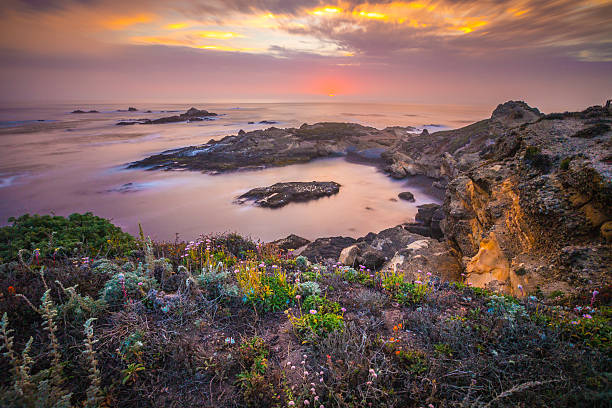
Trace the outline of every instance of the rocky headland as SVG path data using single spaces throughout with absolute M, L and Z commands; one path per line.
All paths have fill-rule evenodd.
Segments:
M 211 140 L 205 144 L 166 151 L 129 164 L 130 168 L 145 168 L 171 170 L 178 169 L 211 172 L 220 172 L 240 170 L 247 170 L 309 162 L 309 161 L 320 158 L 350 155 L 360 156 L 366 159 L 376 159 L 397 141 L 400 136 L 412 128 L 389 128 L 382 130 L 351 123 L 318 123 L 311 125 L 304 124 L 299 128 L 289 128 L 283 129 L 272 127 L 267 129 L 247 132 L 241 131 L 236 135 L 228 136 L 220 140 Z
M 181 114 L 155 119 L 139 119 L 127 121 L 121 121 L 116 124 L 122 126 L 141 124 L 160 124 L 182 122 L 189 122 L 210 120 L 210 117 L 219 116 L 215 113 L 204 110 L 200 110 L 193 107 Z M 137 111 L 137 109 L 131 107 L 127 110 L 131 112 Z
M 416 276 L 428 273 L 457 278 L 463 274 L 468 284 L 490 288 L 520 296 L 534 291 L 571 293 L 574 288 L 609 283 L 612 261 L 611 243 L 612 215 L 612 143 L 611 139 L 612 109 L 609 102 L 604 106 L 594 106 L 580 112 L 545 114 L 521 101 L 510 101 L 498 106 L 489 118 L 459 129 L 429 133 L 415 134 L 413 128 L 392 127 L 381 130 L 352 123 L 320 123 L 285 129 L 273 128 L 244 132 L 202 145 L 185 147 L 155 155 L 129 165 L 153 169 L 184 169 L 212 172 L 252 169 L 301 163 L 324 157 L 358 154 L 364 159 L 382 161 L 381 168 L 393 178 L 424 176 L 431 178 L 435 186 L 445 190 L 444 206 L 428 205 L 420 208 L 415 221 L 358 239 L 346 237 L 319 238 L 300 249 L 303 255 L 317 261 L 325 259 L 367 265 L 372 268 L 399 268 Z
M 236 203 L 242 204 L 248 201 L 253 201 L 255 205 L 262 207 L 273 208 L 279 208 L 293 202 L 304 202 L 333 195 L 338 193 L 340 189 L 340 184 L 333 182 L 321 182 L 313 181 L 311 182 L 293 182 L 277 183 L 271 186 L 254 188 L 243 194 L 237 198 Z

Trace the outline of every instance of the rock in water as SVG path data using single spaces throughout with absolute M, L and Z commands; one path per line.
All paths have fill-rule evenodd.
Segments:
M 402 192 L 398 194 L 398 197 L 403 200 L 409 201 L 410 202 L 414 202 L 415 200 L 413 193 L 406 191 L 407 192 Z
M 201 121 L 213 116 L 217 116 L 217 114 L 209 111 L 196 109 L 197 108 L 192 107 L 183 114 L 166 117 L 155 119 L 140 119 L 136 121 L 122 121 L 117 123 L 117 125 L 132 125 L 136 123 L 143 124 L 162 124 L 166 123 Z M 136 111 L 135 108 L 130 107 L 127 111 Z
M 340 184 L 333 182 L 320 182 L 315 181 L 311 182 L 297 182 L 277 183 L 271 186 L 255 188 L 237 198 L 237 203 L 241 204 L 248 200 L 254 200 L 255 204 L 262 207 L 275 208 L 282 207 L 292 202 L 302 202 L 311 200 L 326 196 L 330 196 L 338 193 L 340 188 Z

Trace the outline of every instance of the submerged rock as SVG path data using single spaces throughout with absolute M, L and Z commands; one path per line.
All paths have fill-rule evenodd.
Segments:
M 262 207 L 277 208 L 282 207 L 292 202 L 303 202 L 308 201 L 322 197 L 333 195 L 338 193 L 340 188 L 340 184 L 333 182 L 321 182 L 314 181 L 310 182 L 295 182 L 277 183 L 271 186 L 255 188 L 240 196 L 235 202 L 241 204 L 249 200 L 254 200 L 255 204 Z

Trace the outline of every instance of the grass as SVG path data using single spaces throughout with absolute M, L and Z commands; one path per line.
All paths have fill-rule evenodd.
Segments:
M 75 252 L 22 257 L 0 266 L 0 315 L 0 370 L 7 374 L 0 379 L 0 406 L 34 406 L 143 407 L 172 406 L 235 407 L 417 407 L 558 406 L 609 407 L 612 347 L 610 297 L 586 295 L 578 297 L 557 296 L 520 299 L 427 276 L 420 281 L 407 282 L 401 271 L 380 273 L 338 265 L 312 265 L 304 258 L 294 259 L 273 246 L 259 244 L 234 234 L 201 237 L 193 242 L 153 242 L 143 236 L 129 239 L 131 245 L 108 254 L 102 238 L 96 246 L 77 246 Z M 25 244 L 28 235 L 15 236 Z M 24 244 L 29 254 L 33 247 Z

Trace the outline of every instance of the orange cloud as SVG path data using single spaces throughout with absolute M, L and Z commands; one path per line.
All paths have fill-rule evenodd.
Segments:
M 118 17 L 103 21 L 102 24 L 105 28 L 112 30 L 122 30 L 137 24 L 148 23 L 155 20 L 155 16 L 151 14 L 138 14 L 140 15 Z

